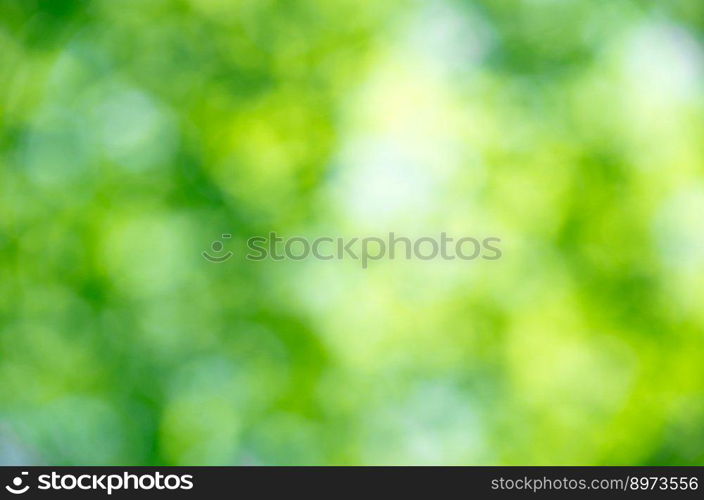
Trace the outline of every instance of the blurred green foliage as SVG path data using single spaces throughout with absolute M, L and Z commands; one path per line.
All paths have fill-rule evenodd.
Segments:
M 468 1 L 168 0 L 149 1 L 1 0 L 0 5 L 0 463 L 72 464 L 702 464 L 704 457 L 704 184 L 701 177 L 704 153 L 704 5 L 701 1 L 499 0 Z M 272 231 L 285 235 L 416 234 L 496 235 L 502 238 L 504 258 L 496 262 L 375 262 L 367 271 L 350 262 L 248 262 L 241 256 L 246 238 Z M 222 264 L 210 264 L 199 255 L 225 232 L 235 257 Z

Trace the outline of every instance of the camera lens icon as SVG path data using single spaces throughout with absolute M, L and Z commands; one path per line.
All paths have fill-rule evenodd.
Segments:
M 12 481 L 12 485 L 5 485 L 6 490 L 13 494 L 23 494 L 29 490 L 29 484 L 22 487 L 23 481 L 23 476 L 27 476 L 29 472 L 23 471 L 20 476 L 15 477 Z
M 211 243 L 211 248 L 212 252 L 216 255 L 212 255 L 207 251 L 203 251 L 201 254 L 205 259 L 211 262 L 220 263 L 224 262 L 233 256 L 233 252 L 228 251 L 221 255 L 217 255 L 218 254 L 223 251 L 224 245 L 221 241 L 217 240 Z M 232 235 L 227 233 L 221 235 L 221 239 L 231 239 Z

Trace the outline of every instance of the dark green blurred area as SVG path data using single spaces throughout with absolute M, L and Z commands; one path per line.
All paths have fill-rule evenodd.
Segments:
M 306 0 L 34 1 L 1 0 L 0 5 L 0 464 L 554 464 L 702 465 L 704 461 L 704 61 L 702 2 L 539 0 L 372 2 Z M 273 231 L 283 235 L 470 234 L 501 236 L 504 258 L 495 262 L 375 262 L 367 271 L 350 262 L 249 262 L 242 258 L 245 239 Z M 226 232 L 235 257 L 222 264 L 209 263 L 200 255 Z

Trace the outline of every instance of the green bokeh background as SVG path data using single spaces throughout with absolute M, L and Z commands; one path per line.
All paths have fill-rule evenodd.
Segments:
M 130 1 L 4 0 L 0 2 L 0 464 L 597 464 L 703 464 L 704 460 L 704 3 L 700 1 L 496 0 L 479 1 L 229 0 Z M 481 235 L 501 236 L 503 256 L 499 261 L 376 261 L 366 271 L 353 261 L 248 261 L 242 257 L 246 238 L 271 231 L 291 235 Z M 199 255 L 225 232 L 235 256 L 223 264 L 208 263 Z

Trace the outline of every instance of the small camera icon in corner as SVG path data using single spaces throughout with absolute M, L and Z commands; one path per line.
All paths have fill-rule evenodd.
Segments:
M 29 490 L 29 484 L 22 487 L 23 481 L 23 476 L 27 476 L 29 472 L 22 471 L 20 476 L 16 476 L 12 481 L 12 485 L 5 485 L 6 490 L 13 494 L 23 494 Z
M 220 263 L 224 262 L 233 256 L 233 252 L 228 251 L 223 254 L 218 256 L 218 254 L 223 251 L 224 246 L 222 242 L 218 240 L 216 240 L 211 243 L 211 249 L 215 256 L 211 255 L 208 251 L 203 251 L 201 254 L 205 259 L 211 262 Z M 232 235 L 227 233 L 221 235 L 221 239 L 231 239 Z

